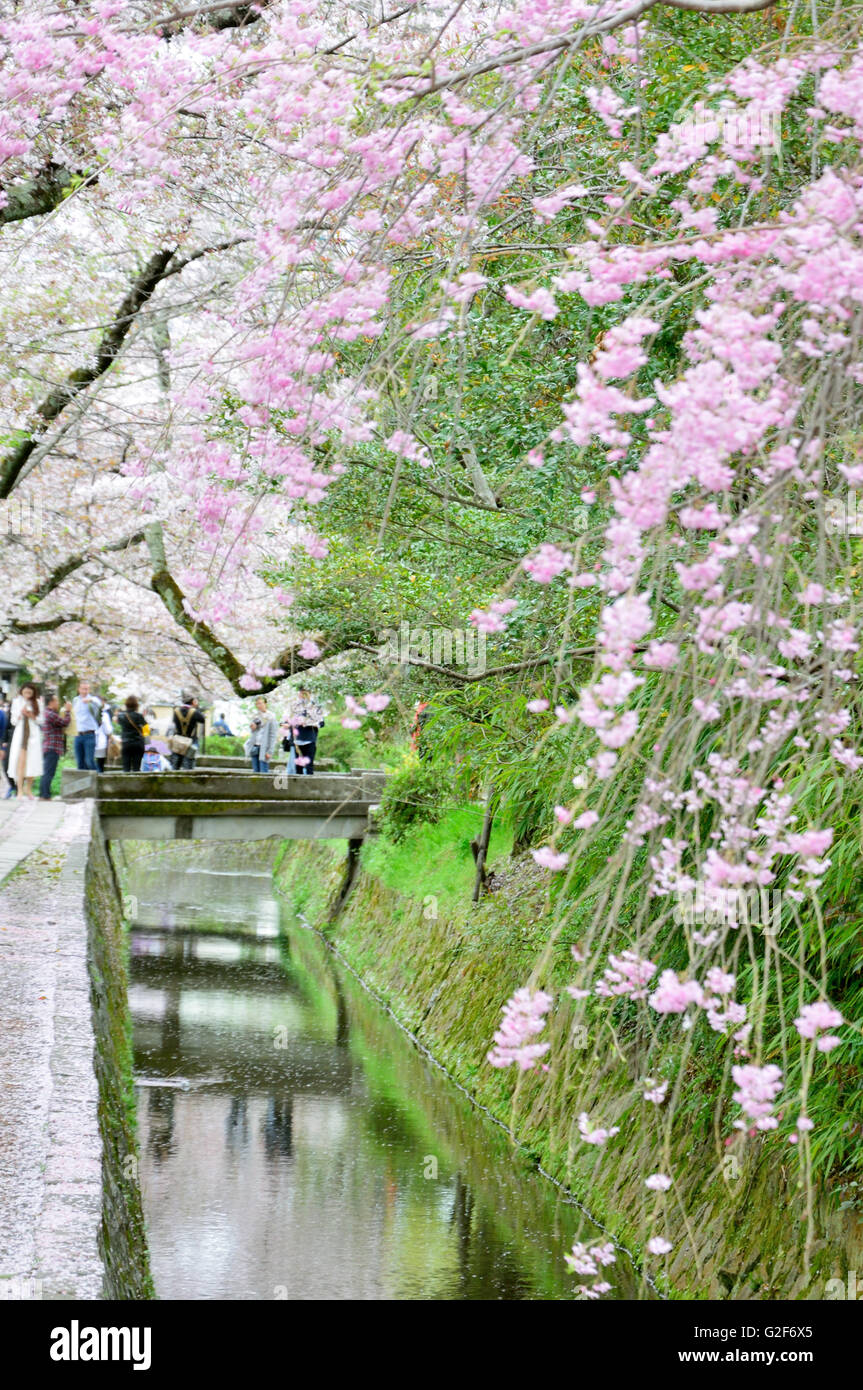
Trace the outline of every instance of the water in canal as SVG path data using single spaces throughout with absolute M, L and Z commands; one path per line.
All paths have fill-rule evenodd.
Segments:
M 141 1178 L 155 1288 L 162 1299 L 551 1300 L 571 1298 L 574 1282 L 562 1259 L 574 1239 L 602 1238 L 547 1182 L 531 1173 L 504 1134 L 422 1055 L 310 930 L 295 922 L 274 894 L 268 860 L 229 847 L 177 846 L 137 862 L 126 872 L 126 909 L 132 921 L 130 967 Z M 637 1297 L 630 1272 L 622 1262 L 603 1274 L 617 1280 L 617 1297 Z

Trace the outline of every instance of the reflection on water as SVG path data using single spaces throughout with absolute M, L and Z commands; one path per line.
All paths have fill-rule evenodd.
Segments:
M 280 918 L 267 873 L 214 872 L 211 848 L 189 849 L 192 872 L 148 861 L 128 873 L 138 921 L 131 938 L 130 1003 L 133 1014 L 141 1175 L 154 1278 L 159 1297 L 171 1299 L 565 1299 L 573 1292 L 562 1257 L 575 1238 L 592 1239 L 575 1208 L 559 1201 L 553 1188 L 526 1171 L 501 1131 L 491 1125 L 427 1062 L 310 932 L 293 925 L 285 943 L 272 939 Z M 634 1296 L 626 1269 L 617 1269 L 621 1297 Z

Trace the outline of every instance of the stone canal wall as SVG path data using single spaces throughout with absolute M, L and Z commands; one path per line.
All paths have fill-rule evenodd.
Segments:
M 113 871 L 91 802 L 65 806 L 63 818 L 50 840 L 30 854 L 0 889 L 0 1013 L 5 1035 L 0 1067 L 0 1297 L 60 1299 L 136 1298 L 152 1296 L 135 1156 L 123 922 Z
M 127 996 L 127 941 L 118 884 L 105 841 L 97 821 L 90 841 L 85 888 L 85 916 L 88 935 L 95 1065 L 98 1086 L 103 1200 L 99 1242 L 104 1268 L 105 1297 L 137 1299 L 155 1297 L 149 1270 L 146 1237 L 137 1166 L 131 1025 Z

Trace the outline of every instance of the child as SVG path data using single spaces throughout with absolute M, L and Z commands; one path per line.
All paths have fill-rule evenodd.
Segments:
M 169 762 L 152 743 L 147 743 L 140 770 L 143 772 L 156 772 L 168 770 L 171 767 Z

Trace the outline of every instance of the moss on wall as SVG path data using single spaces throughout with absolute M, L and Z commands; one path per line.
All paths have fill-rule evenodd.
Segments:
M 95 1063 L 99 1090 L 99 1122 L 102 1141 L 103 1200 L 100 1245 L 105 1270 L 104 1297 L 141 1300 L 155 1297 L 148 1261 L 146 1233 L 137 1170 L 131 1031 L 127 999 L 127 943 L 115 877 L 105 842 L 95 817 L 87 864 L 86 887 L 91 994 L 96 1045 Z
M 428 893 L 418 864 L 401 891 L 362 870 L 349 902 L 327 934 L 357 972 L 450 1073 L 513 1132 L 547 1174 L 565 1183 L 588 1210 L 632 1249 L 639 1251 L 653 1194 L 644 1189 L 645 1173 L 672 1170 L 679 1202 L 668 1202 L 667 1235 L 675 1247 L 666 1268 L 654 1258 L 650 1270 L 673 1297 L 823 1299 L 826 1280 L 863 1266 L 863 1221 L 857 1211 L 841 1211 L 829 1191 L 817 1194 L 809 1267 L 805 1264 L 806 1214 L 793 1163 L 763 1136 L 735 1141 L 733 1152 L 718 1160 L 714 1118 L 715 1084 L 709 1056 L 692 1056 L 670 1132 L 664 1133 L 651 1106 L 632 1105 L 633 1084 L 640 1077 L 637 1037 L 609 1038 L 582 1054 L 567 1045 L 568 1009 L 558 1009 L 549 1034 L 554 1058 L 566 1058 L 547 1075 L 529 1074 L 519 1079 L 487 1065 L 486 1056 L 505 999 L 528 979 L 548 939 L 545 899 L 528 881 L 518 890 L 491 894 L 477 907 L 440 906 Z M 320 927 L 343 872 L 344 845 L 290 844 L 277 856 L 276 881 L 288 902 Z M 602 1121 L 620 1126 L 624 1138 L 602 1152 L 572 1140 L 573 1109 L 586 1089 L 601 1097 Z M 558 988 L 573 976 L 568 942 L 562 937 L 548 960 L 542 983 Z M 670 1044 L 664 1076 L 674 1075 L 675 1049 Z M 365 864 L 380 852 L 365 850 Z

